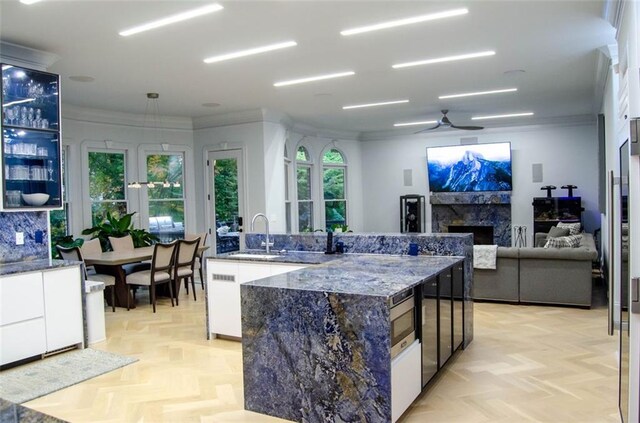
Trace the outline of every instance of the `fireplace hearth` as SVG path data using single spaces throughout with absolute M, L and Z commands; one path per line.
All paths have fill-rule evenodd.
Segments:
M 493 226 L 465 225 L 449 225 L 447 229 L 449 233 L 472 233 L 474 237 L 474 245 L 490 245 L 494 244 Z

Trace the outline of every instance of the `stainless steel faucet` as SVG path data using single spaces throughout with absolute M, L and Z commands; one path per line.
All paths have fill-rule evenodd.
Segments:
M 269 242 L 269 221 L 266 215 L 262 213 L 257 213 L 252 219 L 250 227 L 250 231 L 254 233 L 254 224 L 258 217 L 263 217 L 265 221 L 266 233 L 265 241 L 263 241 L 261 245 L 266 247 L 266 253 L 269 254 L 270 252 L 270 247 L 274 244 Z

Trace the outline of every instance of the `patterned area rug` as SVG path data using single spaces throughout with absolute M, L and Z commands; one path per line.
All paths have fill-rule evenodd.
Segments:
M 75 350 L 0 372 L 0 398 L 19 404 L 37 398 L 127 365 L 137 361 L 137 359 L 88 348 L 80 350 Z

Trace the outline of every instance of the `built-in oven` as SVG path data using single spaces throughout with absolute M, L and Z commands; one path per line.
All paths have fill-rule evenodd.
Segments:
M 391 358 L 395 357 L 406 348 L 411 345 L 416 338 L 415 303 L 413 289 L 408 289 L 392 297 L 389 302 L 390 310 L 391 334 L 390 332 L 391 342 Z

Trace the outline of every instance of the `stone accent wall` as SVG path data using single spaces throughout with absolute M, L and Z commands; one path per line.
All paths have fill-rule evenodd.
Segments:
M 16 212 L 0 213 L 0 264 L 49 258 L 49 245 L 47 229 L 48 227 L 48 213 L 43 211 L 41 212 Z M 15 232 L 24 232 L 24 245 L 18 246 L 15 243 Z M 42 235 L 43 243 L 36 243 L 36 231 L 42 231 Z

